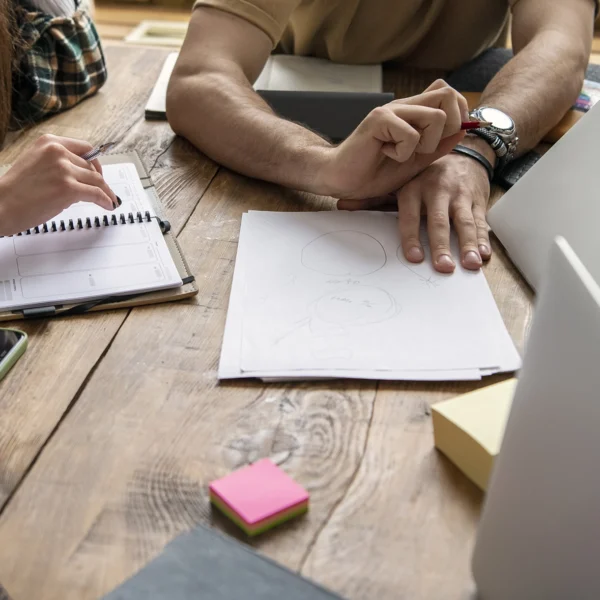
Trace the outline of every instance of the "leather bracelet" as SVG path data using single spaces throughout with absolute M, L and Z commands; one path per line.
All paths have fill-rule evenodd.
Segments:
M 491 182 L 494 176 L 494 169 L 492 165 L 485 156 L 477 151 L 465 146 L 461 145 L 456 145 L 452 152 L 468 156 L 473 159 L 480 163 L 486 170 L 488 174 L 489 180 Z

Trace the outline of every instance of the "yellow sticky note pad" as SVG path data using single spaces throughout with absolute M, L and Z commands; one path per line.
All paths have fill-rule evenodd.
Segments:
M 432 413 L 435 447 L 444 454 L 478 486 L 485 491 L 487 486 L 495 458 L 499 452 L 517 381 L 514 377 L 506 381 L 471 392 L 449 400 L 437 403 L 432 406 Z

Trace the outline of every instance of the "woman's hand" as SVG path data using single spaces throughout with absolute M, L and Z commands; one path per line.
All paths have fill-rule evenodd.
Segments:
M 103 179 L 101 166 L 98 161 L 87 162 L 79 156 L 94 148 L 88 143 L 83 141 L 49 135 L 44 135 L 36 141 L 28 151 L 20 156 L 14 165 L 4 176 L 0 177 L 0 235 L 12 235 L 50 220 L 69 206 L 80 201 L 92 202 L 107 210 L 114 210 L 119 204 L 118 199 Z

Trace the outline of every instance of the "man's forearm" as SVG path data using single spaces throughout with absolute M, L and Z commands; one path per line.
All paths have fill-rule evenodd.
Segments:
M 522 153 L 536 146 L 544 135 L 558 123 L 573 104 L 581 90 L 587 61 L 577 53 L 572 51 L 568 44 L 555 43 L 552 35 L 538 37 L 508 63 L 486 88 L 481 99 L 481 105 L 496 107 L 510 115 L 516 123 L 519 139 L 518 153 Z
M 578 0 L 570 5 L 545 3 L 534 0 L 521 0 L 515 5 L 513 24 L 513 45 L 516 55 L 492 80 L 482 95 L 481 104 L 498 108 L 511 116 L 515 122 L 519 138 L 519 153 L 523 153 L 538 144 L 546 133 L 558 123 L 573 104 L 581 90 L 589 55 L 593 31 L 593 4 L 591 0 Z M 543 8 L 550 14 L 545 16 Z
M 322 168 L 331 144 L 314 133 L 299 125 L 279 118 L 248 84 L 228 75 L 215 73 L 187 77 L 171 82 L 168 96 L 167 107 L 169 120 L 175 132 L 187 139 L 214 160 L 245 175 L 266 180 L 296 189 L 323 194 L 328 194 L 327 184 L 321 177 Z

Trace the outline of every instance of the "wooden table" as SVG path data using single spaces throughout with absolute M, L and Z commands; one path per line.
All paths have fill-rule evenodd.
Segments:
M 110 46 L 107 50 L 111 78 L 101 93 L 70 112 L 39 125 L 0 154 L 0 164 L 10 162 L 42 131 L 86 139 L 93 143 L 120 138 L 120 151 L 138 149 L 148 167 L 198 282 L 200 295 L 185 302 L 52 320 L 19 322 L 30 336 L 30 348 L 0 386 L 0 580 L 15 600 L 87 600 L 108 592 L 158 554 L 169 540 L 198 523 L 209 523 L 235 536 L 237 532 L 209 508 L 207 483 L 264 455 L 274 459 L 311 492 L 310 515 L 251 543 L 277 561 L 351 599 L 466 599 L 472 592 L 469 563 L 483 494 L 433 448 L 430 404 L 483 384 L 465 383 L 438 384 L 346 381 L 301 384 L 219 383 L 216 375 L 242 212 L 249 210 L 316 210 L 331 207 L 330 199 L 311 197 L 238 176 L 214 164 L 181 139 L 176 139 L 166 123 L 144 122 L 143 108 L 168 50 Z M 496 243 L 494 257 L 484 270 L 513 339 L 521 349 L 531 313 L 531 297 L 528 289 Z M 405 94 L 418 91 L 438 74 L 408 74 L 387 72 L 386 84 Z

